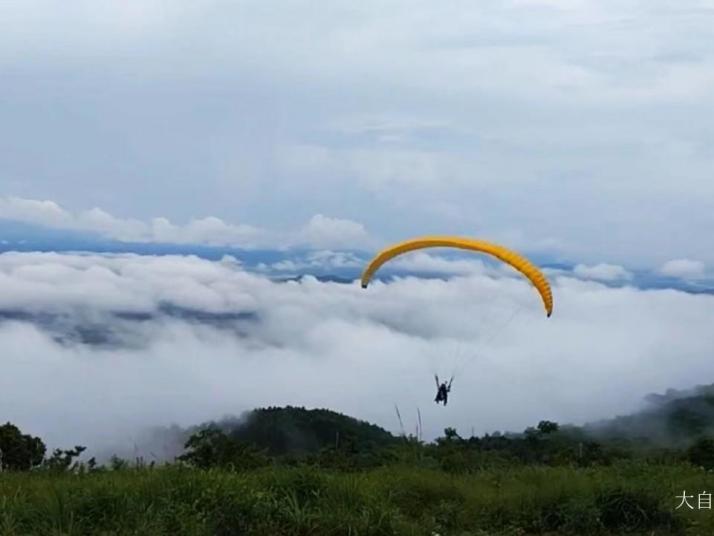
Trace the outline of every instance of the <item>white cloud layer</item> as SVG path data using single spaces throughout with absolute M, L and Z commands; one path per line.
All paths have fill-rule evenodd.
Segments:
M 280 233 L 243 224 L 229 224 L 214 216 L 192 220 L 184 225 L 176 225 L 164 217 L 153 218 L 150 222 L 118 218 L 99 208 L 95 208 L 75 214 L 68 211 L 55 202 L 47 200 L 42 201 L 10 197 L 0 197 L 0 219 L 40 225 L 52 228 L 82 231 L 96 233 L 107 238 L 130 242 L 152 242 L 182 244 L 198 244 L 241 247 L 245 248 L 264 247 L 278 248 L 299 245 L 319 248 L 332 247 L 358 248 L 370 244 L 371 240 L 363 224 L 349 220 L 329 217 L 319 214 L 314 216 L 300 229 L 291 233 Z
M 645 394 L 714 381 L 712 360 L 714 297 L 667 290 L 639 290 L 630 287 L 610 288 L 596 282 L 557 277 L 554 284 L 555 310 L 552 318 L 546 319 L 536 293 L 520 278 L 486 276 L 476 271 L 447 281 L 404 278 L 387 285 L 376 280 L 366 291 L 355 284 L 320 283 L 312 277 L 280 284 L 242 270 L 232 258 L 213 263 L 192 257 L 154 257 L 7 253 L 0 256 L 0 336 L 3 370 L 0 380 L 0 416 L 55 444 L 85 444 L 97 448 L 121 441 L 141 426 L 174 423 L 186 425 L 259 406 L 289 404 L 332 408 L 398 430 L 392 411 L 396 402 L 407 422 L 420 407 L 428 437 L 453 424 L 463 433 L 521 429 L 544 418 L 578 423 L 636 409 Z M 451 401 L 446 408 L 433 405 L 433 372 L 449 375 L 458 369 Z M 82 344 L 58 337 L 62 330 L 112 333 L 109 345 Z M 166 312 L 176 309 L 195 313 L 183 316 Z

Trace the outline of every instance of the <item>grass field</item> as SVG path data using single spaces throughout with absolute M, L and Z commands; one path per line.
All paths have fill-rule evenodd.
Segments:
M 363 472 L 347 473 L 307 467 L 272 467 L 239 473 L 222 470 L 199 470 L 177 466 L 53 474 L 45 471 L 0 474 L 0 535 L 190 534 L 195 535 L 432 535 L 618 534 L 714 534 L 714 511 L 695 508 L 698 494 L 714 489 L 714 474 L 689 465 L 659 465 L 642 462 L 621 462 L 608 467 L 582 468 L 529 466 L 485 471 L 462 475 L 396 465 Z M 695 510 L 676 508 L 683 490 L 694 497 Z

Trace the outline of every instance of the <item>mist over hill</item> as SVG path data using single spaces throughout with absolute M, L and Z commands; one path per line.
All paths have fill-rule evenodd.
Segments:
M 361 451 L 394 444 L 399 438 L 377 425 L 327 409 L 308 409 L 301 407 L 286 406 L 261 408 L 245 412 L 238 416 L 230 416 L 184 428 L 177 426 L 147 428 L 133 438 L 133 443 L 100 452 L 96 457 L 103 461 L 114 455 L 127 459 L 142 457 L 148 460 L 171 461 L 183 452 L 183 446 L 191 436 L 201 430 L 209 428 L 219 429 L 232 438 L 253 444 L 275 456 L 303 456 L 317 453 L 324 448 L 342 444 L 350 444 L 354 448 Z
M 587 433 L 600 440 L 607 441 L 618 441 L 622 440 L 639 443 L 645 446 L 668 448 L 686 448 L 699 438 L 714 436 L 714 384 L 698 386 L 684 390 L 668 389 L 664 394 L 651 394 L 646 397 L 647 408 L 634 414 L 620 416 L 587 424 L 583 428 Z
M 147 428 L 133 438 L 133 443 L 105 450 L 97 456 L 104 461 L 114 454 L 130 460 L 140 456 L 148 460 L 171 461 L 184 452 L 183 446 L 191 436 L 201 430 L 212 428 L 219 429 L 232 438 L 257 446 L 273 456 L 306 456 L 336 445 L 350 443 L 357 452 L 392 446 L 400 440 L 398 436 L 378 426 L 332 410 L 288 406 L 261 408 L 184 428 L 177 426 Z M 616 445 L 626 444 L 638 449 L 664 448 L 685 449 L 701 438 L 714 437 L 714 384 L 681 391 L 670 389 L 663 394 L 650 394 L 646 400 L 649 407 L 638 412 L 584 424 L 559 423 L 565 435 Z M 500 433 L 505 437 L 521 437 L 525 431 L 507 430 Z

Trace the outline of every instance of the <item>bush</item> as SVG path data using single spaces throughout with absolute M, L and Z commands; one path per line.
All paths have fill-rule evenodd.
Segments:
M 702 438 L 695 442 L 686 452 L 686 459 L 691 463 L 709 470 L 714 469 L 714 439 L 708 438 Z

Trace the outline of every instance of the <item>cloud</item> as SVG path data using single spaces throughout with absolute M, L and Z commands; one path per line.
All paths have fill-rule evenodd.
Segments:
M 325 271 L 348 268 L 355 269 L 360 269 L 365 265 L 365 260 L 353 253 L 348 251 L 341 251 L 319 250 L 309 252 L 302 256 L 297 256 L 292 259 L 287 259 L 273 263 L 269 265 L 262 263 L 258 266 L 258 270 L 264 272 L 276 271 L 277 272 L 289 272 L 295 274 L 300 274 L 303 272 L 312 270 Z
M 248 225 L 235 225 L 229 224 L 216 217 L 207 217 L 200 219 L 194 219 L 184 226 L 173 225 L 167 218 L 156 218 L 152 220 L 151 235 L 151 240 L 156 242 L 177 243 L 207 244 L 212 245 L 243 245 L 254 246 L 260 244 L 266 244 L 270 237 L 270 232 Z M 274 241 L 279 242 L 276 236 Z
M 660 273 L 667 276 L 684 279 L 699 279 L 704 277 L 706 272 L 706 266 L 703 262 L 687 259 L 673 259 L 663 264 L 660 269 Z
M 592 266 L 581 264 L 576 265 L 572 272 L 578 277 L 584 279 L 589 279 L 606 282 L 624 281 L 632 279 L 632 274 L 622 266 L 603 263 Z
M 331 248 L 358 249 L 371 242 L 364 226 L 360 223 L 351 220 L 334 218 L 327 217 L 321 214 L 318 214 L 313 216 L 301 231 L 298 240 L 302 240 L 306 243 L 318 248 Z
M 218 246 L 233 246 L 246 248 L 265 247 L 279 248 L 298 245 L 319 248 L 335 247 L 350 248 L 360 248 L 372 242 L 363 224 L 351 220 L 327 217 L 321 214 L 314 215 L 302 229 L 293 233 L 282 233 L 244 224 L 229 224 L 214 216 L 191 220 L 186 225 L 176 225 L 164 217 L 153 218 L 149 223 L 139 220 L 118 218 L 99 208 L 83 211 L 76 215 L 66 210 L 53 201 L 40 201 L 11 197 L 0 198 L 0 219 L 24 222 L 53 228 L 73 230 L 95 233 L 107 238 L 128 242 L 153 242 L 179 244 L 202 244 Z
M 714 253 L 697 233 L 714 225 L 711 139 L 714 78 L 713 12 L 698 0 L 644 2 L 525 0 L 498 2 L 455 2 L 446 7 L 422 1 L 334 3 L 326 10 L 300 0 L 281 10 L 273 2 L 233 2 L 217 11 L 211 3 L 151 0 L 137 6 L 116 2 L 101 8 L 85 2 L 68 9 L 46 0 L 1 3 L 0 64 L 5 74 L 0 91 L 3 193 L 29 199 L 52 199 L 63 207 L 94 207 L 141 222 L 121 224 L 93 214 L 94 225 L 109 225 L 118 236 L 218 234 L 224 240 L 263 243 L 263 228 L 298 230 L 316 214 L 359 222 L 385 242 L 436 230 L 492 237 L 521 232 L 524 244 L 556 243 L 558 257 L 592 265 L 601 262 L 652 268 L 680 255 L 714 263 Z M 307 229 L 331 247 L 333 241 L 320 230 Z M 156 214 L 179 224 L 151 223 Z M 57 212 L 43 216 L 51 222 L 66 218 Z
M 61 207 L 55 202 L 47 200 L 42 201 L 38 200 L 24 199 L 13 197 L 0 197 L 0 218 L 22 222 L 61 227 L 71 226 L 74 219 L 72 215 Z
M 129 219 L 120 219 L 115 217 L 101 209 L 96 207 L 92 209 L 81 213 L 76 218 L 68 213 L 69 218 L 64 223 L 64 227 L 72 229 L 87 231 L 98 233 L 107 237 L 127 241 L 145 241 L 151 235 L 149 226 L 145 223 L 137 220 Z M 29 223 L 43 223 L 40 221 L 32 222 L 30 219 Z M 17 202 L 22 200 L 13 199 Z
M 466 259 L 450 258 L 419 251 L 400 256 L 396 258 L 387 265 L 387 269 L 392 269 L 405 270 L 416 274 L 433 273 L 451 275 L 465 275 L 477 273 L 485 274 L 490 271 L 480 259 Z
M 420 407 L 429 438 L 452 425 L 464 433 L 522 429 L 544 418 L 576 423 L 637 409 L 645 394 L 695 385 L 714 373 L 710 353 L 714 337 L 708 321 L 714 313 L 714 297 L 669 290 L 640 290 L 630 287 L 613 288 L 560 275 L 554 279 L 555 313 L 546 320 L 536 294 L 522 278 L 484 276 L 477 272 L 443 281 L 406 277 L 389 284 L 376 281 L 366 290 L 355 284 L 322 283 L 311 277 L 280 283 L 246 272 L 230 257 L 218 262 L 178 256 L 19 254 L 0 254 L 0 335 L 4 372 L 0 377 L 0 403 L 4 418 L 56 445 L 86 444 L 94 449 L 131 442 L 138 427 L 175 423 L 187 425 L 260 406 L 289 404 L 333 408 L 398 431 L 392 409 L 397 402 L 406 421 Z M 446 409 L 432 403 L 433 373 L 448 374 L 457 369 L 452 401 Z

